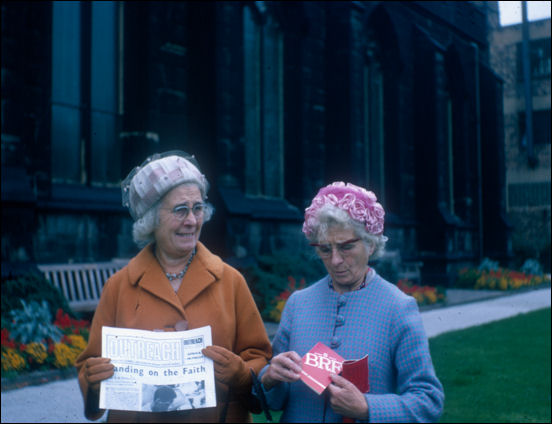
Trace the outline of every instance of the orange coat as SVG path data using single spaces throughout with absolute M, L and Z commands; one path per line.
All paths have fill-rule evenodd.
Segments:
M 186 320 L 190 329 L 211 325 L 213 345 L 221 346 L 238 354 L 257 374 L 272 356 L 271 346 L 259 313 L 248 287 L 242 275 L 198 242 L 196 254 L 176 294 L 173 289 L 153 253 L 151 244 L 142 249 L 127 265 L 108 280 L 104 288 L 92 322 L 88 346 L 77 359 L 76 366 L 79 373 L 79 382 L 85 403 L 88 389 L 83 372 L 83 365 L 87 357 L 101 357 L 101 327 L 106 326 L 150 330 L 172 328 L 177 321 Z M 217 422 L 227 396 L 227 386 L 217 381 L 217 407 L 181 411 L 158 413 L 110 410 L 108 414 L 108 421 L 160 422 Z M 226 422 L 241 422 L 250 421 L 251 416 L 235 397 L 235 391 L 249 391 L 249 387 L 231 389 L 230 402 L 226 418 Z M 90 419 L 98 419 L 102 412 L 86 417 Z

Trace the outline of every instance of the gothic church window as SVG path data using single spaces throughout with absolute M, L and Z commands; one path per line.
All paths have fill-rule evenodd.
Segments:
M 118 185 L 120 178 L 120 148 L 117 135 L 117 125 L 119 109 L 118 58 L 119 53 L 120 5 L 115 1 L 99 2 L 53 2 L 52 25 L 52 98 L 51 113 L 52 177 L 53 182 L 71 183 L 102 186 Z
M 283 39 L 281 30 L 266 8 L 264 2 L 256 2 L 243 8 L 244 73 L 244 102 L 246 157 L 245 181 L 246 193 L 250 195 L 262 195 L 270 197 L 283 197 L 284 178 L 283 173 L 284 164 L 283 139 Z
M 364 66 L 364 137 L 365 159 L 365 176 L 367 186 L 372 187 L 379 197 L 381 202 L 385 202 L 385 161 L 384 138 L 384 81 L 381 62 L 378 58 L 377 45 L 371 42 L 366 52 L 366 60 Z

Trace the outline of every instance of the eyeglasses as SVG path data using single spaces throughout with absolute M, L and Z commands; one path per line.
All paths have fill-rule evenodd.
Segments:
M 310 245 L 316 248 L 320 256 L 324 258 L 328 258 L 332 256 L 334 246 L 341 256 L 346 256 L 351 254 L 356 242 L 357 242 L 361 239 L 357 238 L 345 241 L 341 243 L 331 244 L 325 244 L 311 243 Z
M 197 203 L 190 207 L 184 204 L 175 206 L 171 211 L 173 215 L 177 220 L 181 221 L 187 218 L 191 210 L 196 219 L 202 216 L 204 212 L 206 207 L 205 203 Z

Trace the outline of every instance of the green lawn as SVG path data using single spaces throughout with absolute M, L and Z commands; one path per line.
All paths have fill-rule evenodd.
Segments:
M 476 327 L 449 333 L 430 339 L 430 346 L 434 364 L 437 374 L 444 386 L 446 396 L 444 413 L 440 422 L 490 422 L 499 423 L 516 422 L 551 422 L 551 310 L 549 308 Z M 264 415 L 254 415 L 254 422 L 264 422 Z M 273 413 L 274 421 L 278 421 L 280 413 Z
M 430 340 L 430 346 L 434 364 L 437 374 L 444 386 L 446 399 L 444 412 L 440 422 L 551 422 L 551 310 L 549 308 L 488 324 L 439 336 Z

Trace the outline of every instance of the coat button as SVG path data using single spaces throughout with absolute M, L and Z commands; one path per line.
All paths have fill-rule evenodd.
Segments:
M 331 342 L 330 344 L 331 348 L 336 348 L 340 346 L 341 342 L 341 341 L 338 337 L 334 336 L 333 338 L 332 336 Z

